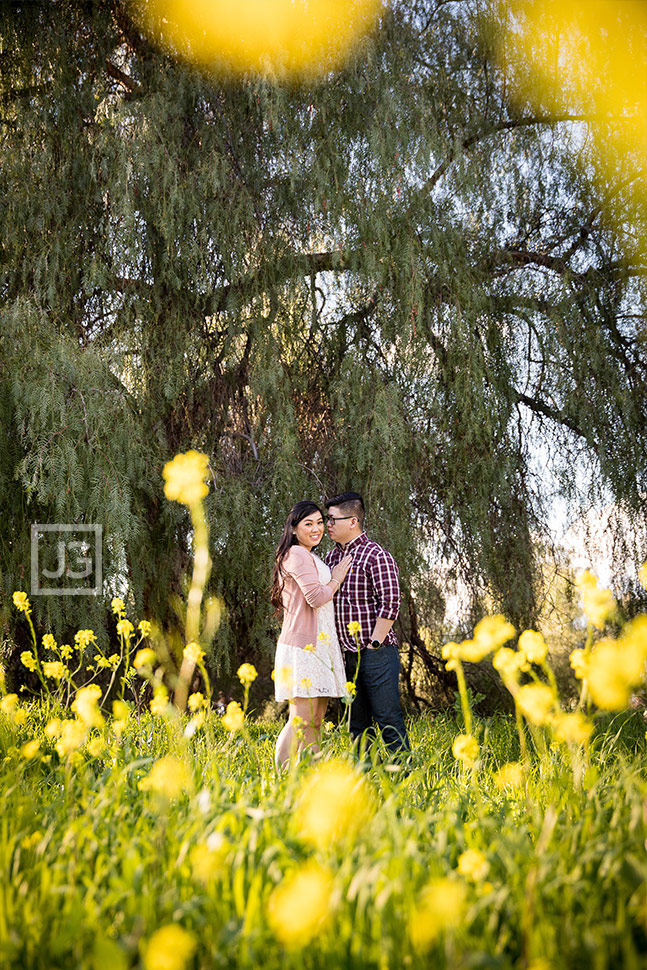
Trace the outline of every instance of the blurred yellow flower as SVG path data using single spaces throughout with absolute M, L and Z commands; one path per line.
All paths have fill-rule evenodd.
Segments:
M 355 46 L 377 21 L 383 0 L 271 0 L 240 0 L 233 5 L 225 0 L 153 0 L 141 9 L 144 27 L 148 22 L 158 35 L 160 27 L 165 40 L 186 57 L 220 72 L 253 73 L 280 79 L 290 76 L 322 76 L 342 65 Z
M 452 752 L 456 760 L 463 762 L 468 767 L 473 767 L 480 750 L 478 742 L 474 736 L 467 734 L 459 734 L 454 740 L 452 747 Z
M 473 662 L 477 662 L 483 659 L 490 653 L 496 650 L 515 635 L 515 628 L 500 614 L 495 614 L 481 619 L 475 628 L 473 638 L 465 641 L 458 645 L 458 655 L 461 660 Z
M 534 683 L 521 686 L 514 697 L 520 711 L 529 722 L 535 725 L 542 725 L 547 723 L 556 706 L 556 699 L 554 693 L 547 685 Z
M 20 844 L 23 849 L 30 850 L 36 847 L 41 841 L 43 837 L 43 832 L 38 830 L 23 838 Z
M 638 616 L 627 625 L 618 640 L 604 639 L 598 642 L 588 658 L 586 678 L 592 700 L 599 708 L 607 710 L 622 710 L 628 705 L 632 689 L 643 681 L 647 656 L 647 617 Z
M 638 571 L 638 577 L 643 586 L 647 589 L 647 560 L 640 568 Z
M 43 670 L 45 677 L 59 680 L 65 677 L 69 674 L 69 670 L 62 662 L 56 661 L 45 661 L 43 664 Z
M 164 465 L 163 474 L 165 482 L 164 491 L 167 499 L 176 501 L 189 507 L 195 505 L 208 494 L 208 487 L 205 480 L 208 473 L 208 456 L 191 449 L 186 453 L 176 455 L 174 459 Z
M 441 933 L 459 926 L 463 918 L 466 899 L 466 887 L 459 879 L 433 879 L 424 889 L 417 904 L 413 908 L 409 916 L 408 926 L 411 943 L 416 950 L 424 950 L 430 948 Z
M 571 652 L 569 658 L 570 664 L 575 674 L 576 678 L 585 680 L 588 666 L 588 660 L 585 651 L 581 649 L 576 649 Z
M 485 879 L 489 870 L 489 864 L 484 854 L 476 849 L 468 849 L 459 856 L 457 869 L 460 874 L 473 880 L 479 882 Z
M 188 705 L 189 709 L 193 712 L 197 711 L 206 706 L 206 702 L 204 696 L 201 692 L 194 692 L 189 696 L 188 701 Z
M 113 717 L 119 720 L 127 720 L 130 714 L 130 708 L 128 704 L 121 700 L 114 700 L 112 706 Z
M 36 670 L 37 665 L 36 660 L 32 651 L 23 651 L 20 656 L 21 662 L 28 670 L 32 671 Z
M 257 678 L 257 672 L 253 664 L 247 663 L 243 663 L 238 669 L 237 674 L 240 680 L 243 685 L 249 685 Z
M 145 948 L 144 955 L 144 962 L 145 970 L 184 970 L 195 952 L 197 945 L 194 935 L 176 924 L 170 924 L 160 928 L 153 934 Z
M 18 704 L 18 694 L 12 693 L 7 695 L 0 700 L 0 711 L 9 716 L 13 715 L 17 708 Z
M 508 787 L 515 788 L 519 788 L 523 783 L 523 766 L 517 762 L 510 762 L 503 765 L 494 776 L 495 785 L 500 789 Z
M 313 653 L 315 652 L 315 648 L 313 644 L 309 643 L 303 648 L 305 652 Z
M 347 693 L 351 698 L 355 697 L 357 690 L 356 683 L 348 681 L 350 682 L 346 682 L 345 687 Z
M 87 743 L 86 748 L 91 757 L 96 758 L 101 756 L 106 751 L 106 744 L 101 736 L 95 736 Z
M 156 661 L 156 655 L 153 649 L 146 647 L 148 648 L 142 648 L 137 651 L 133 660 L 133 666 L 138 669 L 145 667 L 151 667 Z
M 17 591 L 13 593 L 13 602 L 16 609 L 21 612 L 28 613 L 32 610 L 26 593 L 22 591 Z
M 139 782 L 139 789 L 145 791 L 151 791 L 169 800 L 173 800 L 192 788 L 192 775 L 186 763 L 174 755 L 168 755 L 163 757 L 154 764 L 149 774 Z
M 201 648 L 198 643 L 194 641 L 190 641 L 184 648 L 183 653 L 184 658 L 195 664 L 199 663 L 203 660 L 205 653 Z
M 547 645 L 542 634 L 533 630 L 525 630 L 521 635 L 519 639 L 519 649 L 529 663 L 541 664 L 545 661 L 548 651 Z
M 278 670 L 274 670 L 272 678 L 277 684 L 286 686 L 291 684 L 292 680 L 292 667 L 285 665 L 287 666 L 281 666 Z
M 500 674 L 509 689 L 513 689 L 519 680 L 519 674 L 528 670 L 529 665 L 524 653 L 505 647 L 501 647 L 495 654 L 492 660 L 493 666 Z
M 361 632 L 361 624 L 357 621 L 350 621 L 347 625 L 348 632 L 353 636 Z
M 117 623 L 116 628 L 117 633 L 125 638 L 129 638 L 134 631 L 134 627 L 131 621 L 125 618 L 121 618 Z
M 344 761 L 331 759 L 307 775 L 302 784 L 295 806 L 294 818 L 299 836 L 305 841 L 323 850 L 337 843 L 352 840 L 369 822 L 375 811 L 374 796 L 364 776 Z
M 233 732 L 241 730 L 244 725 L 244 714 L 239 703 L 235 701 L 230 701 L 227 706 L 226 712 L 221 719 L 223 725 L 227 731 Z
M 168 691 L 163 685 L 160 685 L 154 689 L 153 697 L 150 702 L 150 711 L 154 714 L 163 715 L 167 713 L 169 708 Z
M 47 650 L 54 651 L 56 648 L 56 641 L 53 635 L 49 633 L 44 635 L 42 639 L 42 643 L 43 647 Z
M 34 758 L 38 755 L 40 748 L 40 742 L 36 739 L 34 739 L 22 745 L 20 752 L 21 756 L 26 760 L 30 760 Z
M 22 726 L 28 721 L 29 717 L 28 711 L 22 708 L 15 711 L 13 715 L 13 721 L 16 726 Z
M 123 600 L 116 597 L 111 600 L 111 609 L 115 615 L 121 615 L 125 610 L 125 606 Z
M 554 736 L 557 741 L 580 745 L 587 745 L 593 731 L 593 725 L 583 713 L 577 711 L 572 713 L 560 713 L 554 717 L 551 723 Z
M 85 740 L 86 734 L 86 729 L 84 725 L 81 721 L 75 719 L 62 722 L 60 732 L 60 736 L 55 745 L 55 749 L 61 758 L 71 754 L 81 747 Z
M 610 591 L 599 587 L 597 580 L 590 571 L 586 570 L 579 573 L 575 581 L 581 597 L 583 610 L 589 622 L 599 629 L 603 628 L 607 620 L 615 610 L 616 606 L 615 599 Z
M 305 690 L 310 690 L 312 687 L 312 679 L 308 677 L 303 677 L 299 682 L 299 687 Z
M 101 688 L 97 685 L 93 684 L 79 689 L 71 706 L 81 722 L 87 727 L 96 727 L 100 728 L 105 724 L 104 719 L 98 708 L 98 702 L 101 696 Z
M 206 884 L 228 871 L 230 867 L 228 856 L 231 845 L 220 833 L 213 833 L 206 842 L 193 846 L 190 856 L 191 871 L 194 878 L 200 882 Z
M 283 945 L 289 948 L 299 948 L 306 945 L 322 932 L 331 914 L 333 882 L 331 873 L 312 860 L 287 877 L 270 895 L 267 910 L 269 923 L 275 935 Z
M 138 625 L 138 630 L 143 637 L 147 637 L 151 635 L 152 629 L 152 624 L 146 620 L 141 620 Z
M 49 720 L 44 729 L 45 736 L 51 740 L 60 736 L 63 730 L 64 722 L 57 718 L 53 718 Z

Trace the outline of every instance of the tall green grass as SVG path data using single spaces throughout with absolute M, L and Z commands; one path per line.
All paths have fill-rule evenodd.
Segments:
M 250 724 L 242 734 L 228 735 L 213 713 L 190 739 L 161 716 L 132 717 L 120 739 L 105 727 L 106 751 L 92 758 L 86 747 L 61 760 L 42 730 L 55 711 L 34 705 L 23 726 L 0 713 L 0 966 L 10 968 L 214 968 L 247 967 L 280 968 L 527 968 L 644 968 L 647 958 L 647 754 L 644 719 L 637 713 L 609 717 L 599 724 L 586 761 L 578 754 L 574 766 L 566 746 L 548 747 L 520 788 L 496 786 L 496 771 L 520 755 L 514 718 L 498 717 L 476 722 L 482 749 L 475 770 L 463 768 L 451 755 L 452 741 L 460 727 L 451 715 L 411 720 L 412 757 L 408 769 L 396 768 L 370 757 L 357 769 L 375 794 L 377 810 L 356 836 L 314 850 L 299 834 L 300 791 L 314 768 L 307 760 L 277 779 L 271 754 L 278 725 Z M 274 890 L 313 858 L 333 881 L 326 916 L 303 946 L 285 946 L 268 916 L 268 901 Z M 416 945 L 412 927 L 426 888 L 438 878 L 444 887 L 460 886 L 463 902 L 425 944 Z M 169 754 L 190 769 L 188 781 L 175 799 L 141 787 L 155 763 Z M 189 958 L 169 944 L 166 964 L 147 951 L 148 941 L 161 926 L 181 926 L 195 942 Z M 327 733 L 320 760 L 341 759 L 356 764 L 342 728 Z M 481 851 L 489 868 L 476 879 L 458 872 L 459 858 L 468 848 Z M 42 743 L 36 757 L 26 759 L 22 745 L 35 737 Z M 303 919 L 298 904 L 293 919 Z

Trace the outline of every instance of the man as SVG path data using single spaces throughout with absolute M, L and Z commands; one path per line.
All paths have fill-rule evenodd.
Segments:
M 361 737 L 365 731 L 372 733 L 374 720 L 380 728 L 387 748 L 392 754 L 410 750 L 399 695 L 399 656 L 396 639 L 392 627 L 401 607 L 397 565 L 391 555 L 364 533 L 365 508 L 361 495 L 355 492 L 346 492 L 325 502 L 328 513 L 327 524 L 330 537 L 336 544 L 325 558 L 330 569 L 346 555 L 351 555 L 353 561 L 344 583 L 335 597 L 335 615 L 337 632 L 344 655 L 348 680 L 354 680 L 358 662 L 358 641 L 360 649 L 356 694 L 351 706 L 350 727 L 352 738 Z M 348 623 L 359 623 L 359 632 L 355 635 L 348 630 Z

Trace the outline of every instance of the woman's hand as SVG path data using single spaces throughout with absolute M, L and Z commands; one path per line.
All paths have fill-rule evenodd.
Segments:
M 332 568 L 332 578 L 340 587 L 343 582 L 349 570 L 353 560 L 351 556 L 347 555 L 337 564 Z

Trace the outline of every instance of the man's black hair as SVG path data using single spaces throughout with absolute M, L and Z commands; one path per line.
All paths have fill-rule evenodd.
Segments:
M 364 529 L 365 508 L 362 496 L 356 492 L 348 491 L 332 498 L 325 502 L 326 508 L 337 507 L 345 513 L 349 513 L 357 517 L 360 529 Z

